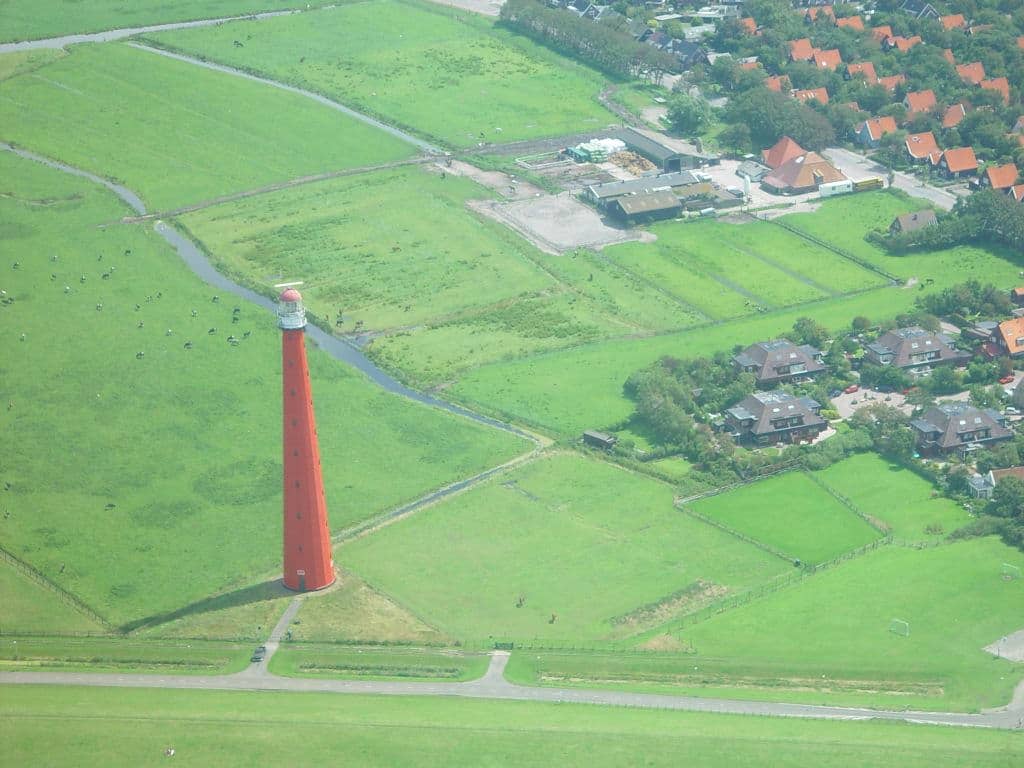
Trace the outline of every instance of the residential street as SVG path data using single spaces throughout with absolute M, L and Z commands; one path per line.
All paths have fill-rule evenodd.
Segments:
M 876 176 L 886 180 L 890 170 L 859 154 L 842 148 L 830 148 L 823 151 L 823 155 L 848 177 L 855 181 Z M 957 196 L 945 190 L 923 183 L 911 175 L 895 171 L 893 187 L 903 191 L 912 196 L 925 199 L 944 210 L 951 210 L 957 200 Z

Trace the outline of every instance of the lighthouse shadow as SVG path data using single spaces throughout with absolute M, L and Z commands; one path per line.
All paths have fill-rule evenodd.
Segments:
M 143 629 L 150 629 L 179 620 L 200 615 L 244 606 L 259 602 L 274 600 L 294 596 L 294 592 L 286 589 L 278 578 L 203 599 L 175 610 L 152 615 L 129 622 L 119 627 L 120 632 L 127 634 Z

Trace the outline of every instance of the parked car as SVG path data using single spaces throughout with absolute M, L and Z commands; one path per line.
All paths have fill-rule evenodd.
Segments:
M 1020 411 L 1017 407 L 1010 406 L 1005 409 L 1005 413 L 1008 415 L 1019 415 Z
M 251 662 L 256 663 L 263 661 L 265 659 L 267 650 L 265 646 L 261 645 L 254 651 L 251 657 Z
M 1001 384 L 1008 384 L 1014 382 L 1014 377 L 1012 374 L 999 378 L 998 381 Z
M 855 393 L 859 391 L 859 385 L 855 384 L 851 384 L 842 391 L 847 394 L 851 394 Z

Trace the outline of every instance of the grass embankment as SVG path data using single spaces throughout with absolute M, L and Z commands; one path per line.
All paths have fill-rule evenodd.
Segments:
M 568 644 L 606 642 L 627 637 L 697 609 L 722 595 L 758 584 L 793 568 L 788 563 L 672 508 L 672 487 L 605 463 L 573 455 L 559 455 L 536 462 L 339 549 L 336 558 L 374 585 L 454 637 L 475 642 L 487 637 L 521 640 L 538 639 Z
M 86 33 L 113 29 L 210 18 L 217 18 L 261 11 L 305 7 L 305 4 L 289 0 L 176 0 L 173 4 L 161 0 L 134 0 L 130 4 L 118 0 L 91 0 L 87 3 L 68 2 L 64 0 L 43 0 L 37 3 L 30 0 L 6 0 L 3 7 L 3 26 L 0 30 L 0 42 L 30 40 L 79 33 Z
M 16 629 L 20 632 L 54 633 L 59 632 L 105 632 L 104 628 L 75 608 L 62 601 L 57 594 L 29 578 L 11 565 L 0 559 L 0 632 Z
M 313 645 L 302 643 L 282 645 L 271 661 L 271 671 L 284 676 L 336 679 L 427 681 L 459 682 L 481 678 L 487 669 L 490 658 L 484 654 L 467 654 L 455 651 L 409 648 L 349 647 L 334 645 Z
M 262 602 L 272 597 L 261 583 L 277 570 L 280 556 L 280 341 L 272 315 L 222 297 L 218 302 L 156 234 L 141 226 L 96 227 L 122 217 L 126 208 L 101 187 L 1 152 L 0 171 L 8 193 L 1 198 L 3 286 L 13 303 L 0 308 L 6 330 L 0 337 L 0 429 L 11 435 L 32 435 L 32 440 L 9 440 L 0 479 L 6 485 L 0 543 L 117 625 L 156 615 L 168 620 Z M 502 462 L 528 447 L 518 438 L 384 393 L 351 369 L 311 349 L 310 358 L 328 503 L 335 530 L 393 508 L 426 492 Z M 243 637 L 254 617 L 246 614 Z
M 401 159 L 415 154 L 413 147 L 385 133 L 302 96 L 118 44 L 75 46 L 70 54 L 25 74 L 0 81 L 0 139 L 121 182 L 140 195 L 151 209 L 163 210 L 306 175 Z
M 248 665 L 253 646 L 234 643 L 192 639 L 178 642 L 146 640 L 142 641 L 119 638 L 69 637 L 20 637 L 0 637 L 0 670 L 151 673 L 172 674 L 228 674 L 240 671 Z
M 257 22 L 239 22 L 216 27 L 171 32 L 150 36 L 158 43 L 308 88 L 454 148 L 475 147 L 479 142 L 500 143 L 599 129 L 619 120 L 595 100 L 605 81 L 598 73 L 495 26 L 491 19 L 429 4 L 386 1 L 350 3 L 321 11 Z
M 909 768 L 1016 768 L 1024 743 L 1021 733 L 879 722 L 811 721 L 572 705 L 316 694 L 162 691 L 75 688 L 21 687 L 0 697 L 0 733 L 8 760 L 17 765 L 37 764 L 42 754 L 51 762 L 88 768 L 113 765 L 166 766 L 165 749 L 173 746 L 175 765 L 246 767 L 256 764 L 314 765 L 333 762 L 342 754 L 347 764 L 369 766 L 447 766 L 624 765 L 677 766 L 681 756 L 708 768 L 733 768 L 738 765 L 813 766 L 851 768 L 895 764 Z

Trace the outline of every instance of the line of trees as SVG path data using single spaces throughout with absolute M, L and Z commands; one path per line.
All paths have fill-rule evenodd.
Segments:
M 959 200 L 951 213 L 939 219 L 938 224 L 917 230 L 885 237 L 875 234 L 871 239 L 882 244 L 890 251 L 897 254 L 921 250 L 934 250 L 947 248 L 962 244 L 985 242 L 1008 247 L 1018 252 L 1024 250 L 1024 206 L 1008 195 L 991 190 L 982 190 Z
M 656 82 L 666 73 L 678 70 L 679 66 L 676 58 L 652 46 L 637 42 L 630 34 L 617 29 L 615 25 L 596 22 L 559 9 L 548 8 L 534 0 L 507 0 L 501 9 L 499 17 L 500 23 L 560 53 L 575 58 L 608 74 L 622 78 L 648 78 Z

